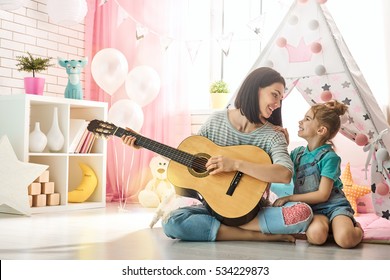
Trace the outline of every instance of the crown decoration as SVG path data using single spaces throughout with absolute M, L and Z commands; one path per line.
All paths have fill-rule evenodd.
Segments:
M 286 48 L 288 52 L 289 58 L 289 63 L 307 62 L 311 60 L 312 54 L 311 47 L 305 43 L 303 37 L 299 40 L 299 44 L 295 47 L 289 44 L 286 44 Z

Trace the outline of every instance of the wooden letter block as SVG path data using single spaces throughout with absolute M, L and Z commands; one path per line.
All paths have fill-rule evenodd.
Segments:
M 44 171 L 36 180 L 35 178 L 35 182 L 39 182 L 40 183 L 45 182 L 49 182 L 49 170 Z
M 40 184 L 42 185 L 41 192 L 43 194 L 50 194 L 54 193 L 54 182 L 45 182 Z
M 59 205 L 60 203 L 60 194 L 58 193 L 54 193 L 50 194 L 47 194 L 47 200 L 46 202 L 47 206 L 52 206 Z
M 46 206 L 46 195 L 44 194 L 39 194 L 37 195 L 33 195 L 33 207 L 37 207 Z
M 41 194 L 41 183 L 34 182 L 32 183 L 28 186 L 28 194 L 30 195 L 34 195 Z

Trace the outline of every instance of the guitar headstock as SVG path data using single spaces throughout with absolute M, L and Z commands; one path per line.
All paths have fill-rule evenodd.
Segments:
M 95 119 L 95 120 L 90 121 L 90 122 L 87 127 L 88 131 L 89 131 L 95 134 L 95 136 L 97 136 L 107 138 L 112 135 L 114 134 L 118 127 L 111 123 L 98 120 Z

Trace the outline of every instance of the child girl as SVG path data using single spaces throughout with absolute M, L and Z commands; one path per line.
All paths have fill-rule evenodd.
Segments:
M 340 166 L 341 159 L 333 150 L 331 141 L 336 135 L 340 128 L 341 123 L 339 118 L 348 110 L 347 106 L 334 100 L 321 104 L 316 104 L 311 107 L 306 114 L 303 120 L 299 121 L 299 128 L 298 135 L 307 141 L 307 147 L 302 146 L 295 149 L 291 152 L 290 156 L 294 164 L 294 173 L 293 177 L 294 185 L 294 193 L 288 196 L 279 198 L 274 202 L 273 206 L 281 206 L 288 202 L 294 202 L 298 201 L 308 203 L 312 208 L 314 216 L 312 221 L 306 232 L 307 240 L 312 244 L 321 245 L 325 243 L 327 239 L 329 231 L 332 231 L 335 242 L 342 248 L 352 248 L 359 244 L 363 237 L 363 231 L 359 224 L 354 220 L 354 212 L 349 202 L 346 198 L 342 190 L 343 185 L 339 177 L 341 173 Z M 288 136 L 287 131 L 284 131 L 287 138 Z

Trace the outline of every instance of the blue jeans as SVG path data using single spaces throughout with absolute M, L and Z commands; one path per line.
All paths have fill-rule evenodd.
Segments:
M 314 214 L 321 214 L 326 216 L 331 222 L 337 215 L 342 215 L 350 217 L 354 224 L 356 224 L 356 220 L 354 218 L 354 211 L 352 208 L 343 191 L 340 189 L 333 187 L 329 199 L 325 202 L 313 205 L 311 205 Z M 318 190 L 320 183 L 321 176 L 320 175 L 320 171 L 315 161 L 315 164 L 309 163 L 300 165 L 296 171 L 296 179 L 294 183 L 294 194 L 301 194 L 313 192 Z
M 171 212 L 170 216 L 167 220 L 162 222 L 163 229 L 166 235 L 171 238 L 189 241 L 215 241 L 221 222 L 211 215 L 204 205 L 200 204 L 200 205 L 185 207 L 177 209 Z M 307 204 L 304 204 L 310 213 L 305 219 L 294 224 L 289 225 L 285 225 L 282 210 L 283 208 L 298 204 L 299 203 L 288 203 L 282 207 L 267 207 L 261 208 L 257 217 L 260 227 L 263 233 L 282 234 L 293 234 L 305 232 L 313 217 L 311 209 Z

